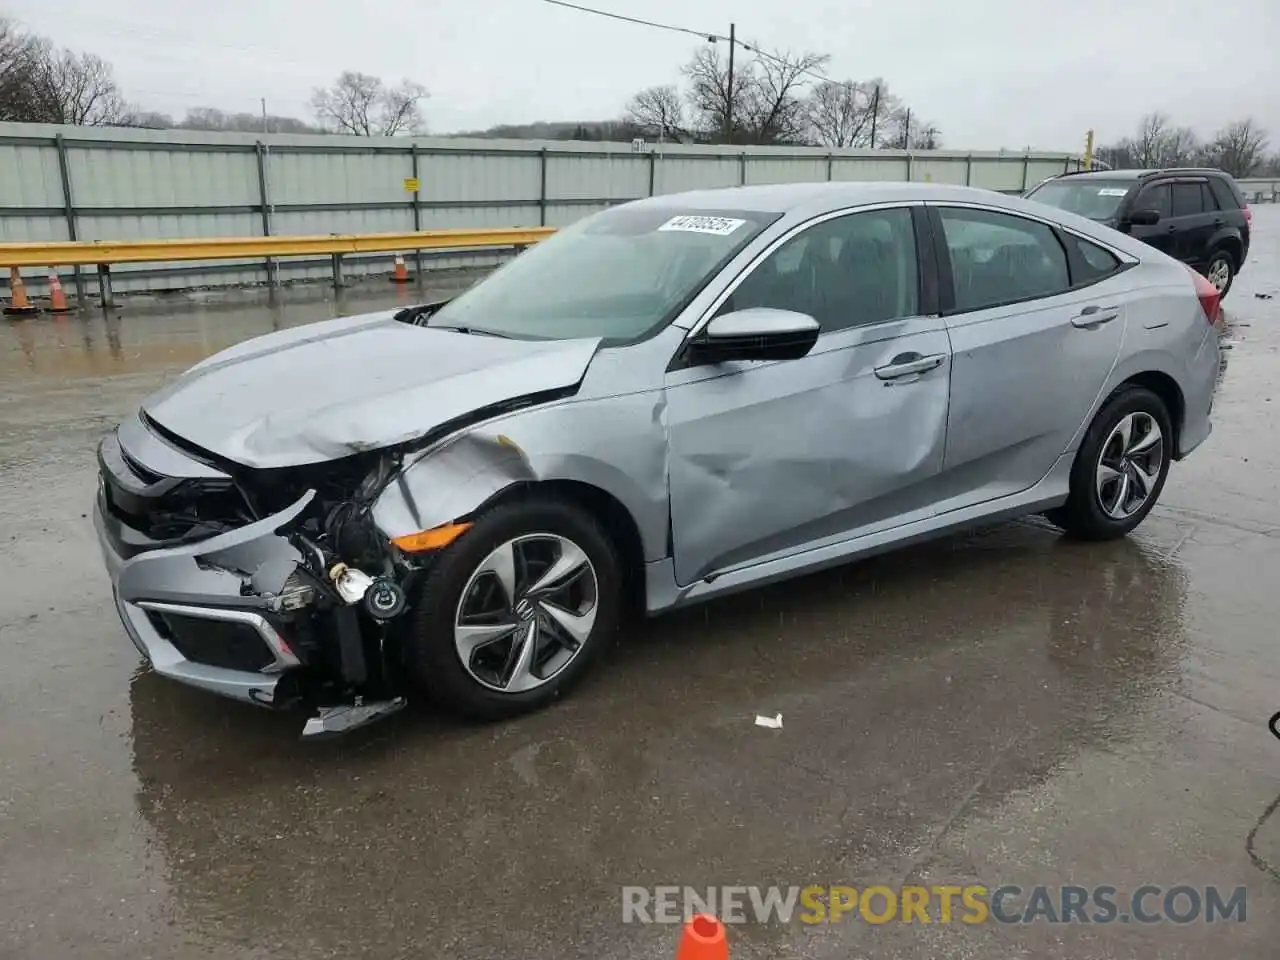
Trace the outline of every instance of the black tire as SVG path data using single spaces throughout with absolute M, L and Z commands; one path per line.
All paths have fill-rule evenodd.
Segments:
M 1072 468 L 1069 498 L 1063 506 L 1046 512 L 1045 516 L 1071 536 L 1083 540 L 1107 540 L 1125 536 L 1138 526 L 1157 502 L 1167 478 L 1172 460 L 1174 437 L 1170 415 L 1162 399 L 1150 390 L 1136 385 L 1126 385 L 1118 389 L 1102 407 L 1085 435 Z M 1133 413 L 1146 413 L 1154 419 L 1163 434 L 1163 449 L 1159 474 L 1147 499 L 1137 511 L 1123 519 L 1112 518 L 1103 510 L 1097 488 L 1097 471 L 1102 448 L 1122 419 Z
M 404 642 L 406 672 L 415 686 L 450 712 L 474 720 L 497 720 L 540 709 L 570 690 L 616 633 L 622 599 L 620 566 L 617 551 L 597 520 L 586 510 L 570 502 L 548 499 L 523 499 L 498 506 L 478 518 L 471 529 L 440 553 L 421 588 Z M 485 686 L 470 674 L 456 651 L 454 640 L 455 617 L 462 592 L 473 573 L 498 546 L 517 537 L 540 533 L 554 534 L 569 539 L 587 554 L 596 573 L 596 616 L 593 628 L 576 655 L 558 673 L 542 685 L 521 693 L 504 693 Z
M 1225 299 L 1234 281 L 1238 269 L 1234 258 L 1228 250 L 1218 249 L 1212 252 L 1203 274 L 1207 278 L 1211 277 L 1216 267 L 1224 264 L 1227 271 L 1227 279 L 1225 288 L 1221 291 L 1220 299 Z

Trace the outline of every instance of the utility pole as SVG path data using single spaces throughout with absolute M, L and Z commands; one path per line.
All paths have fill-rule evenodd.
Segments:
M 268 131 L 267 115 L 265 97 L 261 98 L 261 105 L 263 125 L 263 132 L 265 135 Z
M 910 108 L 906 108 L 905 115 L 902 148 L 909 150 L 911 145 L 910 136 L 910 131 L 911 113 Z
M 736 36 L 736 24 L 731 23 L 729 34 L 729 45 L 726 116 L 726 140 L 730 145 L 733 141 L 734 75 Z
M 880 94 L 880 89 L 878 83 L 874 89 L 871 111 L 872 112 L 871 123 L 871 149 L 875 149 L 877 141 L 876 136 Z

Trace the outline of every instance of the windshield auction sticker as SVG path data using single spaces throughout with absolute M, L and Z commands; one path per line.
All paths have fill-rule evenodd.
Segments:
M 670 231 L 691 232 L 709 234 L 720 236 L 728 236 L 745 224 L 746 220 L 719 217 L 686 215 L 674 217 L 657 229 L 661 231 Z

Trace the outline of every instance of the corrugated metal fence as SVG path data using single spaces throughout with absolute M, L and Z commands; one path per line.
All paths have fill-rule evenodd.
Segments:
M 104 129 L 0 123 L 0 241 L 51 239 L 110 240 L 383 232 L 459 227 L 560 226 L 616 203 L 656 194 L 746 184 L 824 180 L 909 180 L 970 185 L 1016 193 L 1046 178 L 1079 167 L 1078 158 L 1064 154 L 867 151 L 776 148 L 597 143 L 237 134 Z M 112 272 L 117 290 L 165 289 L 265 282 L 273 267 L 282 281 L 329 276 L 327 261 L 245 261 L 131 265 Z M 350 273 L 386 270 L 388 256 L 351 257 Z M 493 263 L 492 255 L 448 255 L 450 266 Z

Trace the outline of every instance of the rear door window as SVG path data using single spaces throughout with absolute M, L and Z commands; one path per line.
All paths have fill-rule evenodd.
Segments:
M 1071 285 L 1067 255 L 1052 228 L 1041 222 L 1010 214 L 963 208 L 939 207 L 938 211 L 950 257 L 956 312 L 976 310 L 1029 299 L 1056 295 L 1067 291 Z
M 1201 184 L 1197 182 L 1177 182 L 1172 185 L 1172 217 L 1180 217 L 1198 215 L 1204 212 Z

